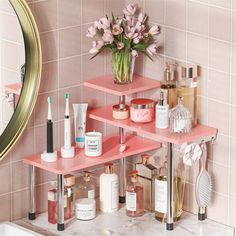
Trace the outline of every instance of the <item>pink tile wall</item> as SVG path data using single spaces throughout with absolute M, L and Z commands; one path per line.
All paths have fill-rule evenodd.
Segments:
M 195 62 L 202 66 L 199 100 L 200 109 L 199 116 L 202 123 L 219 127 L 219 137 L 214 146 L 214 155 L 209 161 L 209 170 L 212 174 L 215 182 L 214 186 L 213 201 L 208 210 L 208 216 L 215 220 L 235 226 L 236 198 L 236 185 L 235 181 L 236 175 L 236 128 L 235 124 L 236 113 L 234 84 L 236 80 L 236 31 L 234 25 L 236 21 L 236 5 L 233 1 L 223 0 L 219 1 L 207 0 L 198 1 L 192 0 L 128 0 L 127 2 L 137 2 L 149 16 L 152 24 L 157 23 L 162 26 L 162 34 L 161 39 L 164 49 L 154 62 L 139 57 L 137 72 L 161 81 L 163 68 L 166 60 L 178 60 L 184 62 Z M 0 169 L 0 175 L 9 176 L 9 185 L 1 183 L 0 203 L 8 214 L 0 214 L 0 220 L 11 220 L 27 216 L 28 184 L 28 170 L 20 162 L 22 158 L 35 152 L 43 152 L 45 145 L 45 117 L 46 111 L 45 100 L 48 95 L 53 95 L 53 116 L 55 123 L 55 145 L 59 147 L 62 142 L 61 135 L 63 131 L 63 112 L 64 106 L 62 97 L 65 92 L 69 90 L 73 102 L 87 101 L 91 105 L 96 106 L 108 103 L 113 97 L 87 89 L 82 89 L 81 81 L 110 72 L 110 58 L 106 55 L 99 56 L 92 61 L 88 61 L 90 56 L 87 52 L 90 44 L 89 40 L 84 37 L 85 31 L 93 20 L 113 10 L 117 14 L 121 14 L 124 1 L 110 0 L 28 0 L 29 4 L 35 16 L 39 29 L 41 38 L 43 55 L 43 65 L 42 82 L 38 99 L 33 116 L 28 127 L 14 148 L 1 164 Z M 185 209 L 194 212 L 198 211 L 194 197 L 194 181 L 197 173 L 195 165 L 195 171 L 190 170 L 188 183 L 186 188 L 185 203 Z M 43 197 L 39 200 L 38 212 L 45 210 L 45 194 L 48 187 L 48 182 L 56 176 L 41 172 L 37 172 L 37 189 Z M 89 124 L 89 128 L 97 128 L 109 133 L 115 129 L 109 126 L 105 127 L 99 123 Z M 145 96 L 150 96 L 156 99 L 158 95 L 156 91 L 151 91 Z

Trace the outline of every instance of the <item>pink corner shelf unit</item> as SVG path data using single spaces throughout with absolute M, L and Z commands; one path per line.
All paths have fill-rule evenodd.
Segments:
M 76 155 L 74 158 L 66 159 L 61 157 L 59 151 L 59 157 L 58 161 L 50 163 L 42 160 L 40 154 L 31 156 L 23 159 L 24 163 L 52 172 L 56 174 L 67 174 L 76 171 L 113 161 L 117 160 L 121 158 L 134 155 L 140 153 L 160 148 L 160 143 L 140 137 L 136 136 L 130 134 L 126 136 L 126 150 L 122 153 L 119 152 L 119 137 L 115 136 L 105 137 L 103 141 L 103 152 L 102 156 L 98 157 L 86 157 L 84 154 L 84 150 L 80 149 L 76 149 Z
M 116 120 L 112 118 L 112 107 L 111 105 L 89 110 L 88 117 L 92 119 L 110 124 L 119 128 L 119 136 L 115 136 L 105 137 L 103 141 L 103 154 L 99 157 L 86 157 L 83 150 L 77 150 L 75 158 L 65 159 L 61 158 L 59 153 L 59 158 L 56 162 L 50 163 L 44 162 L 39 154 L 24 158 L 23 162 L 29 165 L 30 169 L 30 204 L 29 219 L 35 219 L 35 167 L 37 167 L 57 174 L 58 178 L 58 222 L 57 226 L 59 231 L 64 230 L 64 207 L 63 203 L 64 185 L 64 174 L 95 166 L 116 160 L 120 160 L 120 203 L 125 199 L 125 185 L 126 179 L 125 172 L 125 157 L 160 148 L 161 146 L 160 142 L 167 142 L 168 146 L 168 173 L 167 180 L 168 184 L 167 209 L 167 230 L 173 230 L 173 210 L 171 212 L 173 192 L 172 188 L 173 184 L 172 145 L 177 144 L 194 141 L 203 142 L 208 142 L 216 138 L 217 134 L 217 129 L 202 125 L 198 125 L 193 129 L 191 133 L 185 134 L 171 134 L 168 129 L 163 130 L 155 128 L 155 123 L 140 124 L 132 122 L 130 119 L 122 120 Z M 131 84 L 123 85 L 115 85 L 111 76 L 101 77 L 84 81 L 84 86 L 119 96 L 119 103 L 125 103 L 125 96 L 152 89 L 158 89 L 160 86 L 160 82 L 155 80 L 135 75 Z M 146 137 L 142 137 L 131 134 L 124 135 L 126 129 Z M 120 145 L 125 143 L 126 147 L 125 151 L 122 153 L 119 152 Z M 154 140 L 149 140 L 146 136 Z

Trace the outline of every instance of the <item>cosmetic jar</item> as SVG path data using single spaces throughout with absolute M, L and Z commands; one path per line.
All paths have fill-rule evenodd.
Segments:
M 154 117 L 154 101 L 150 99 L 140 98 L 136 98 L 138 99 L 134 99 L 131 101 L 130 116 L 131 120 L 134 122 L 141 123 L 145 123 L 153 121 Z
M 79 220 L 91 220 L 95 218 L 96 214 L 96 201 L 93 199 L 86 198 L 82 198 L 77 200 L 75 206 L 76 204 L 76 218 Z
M 129 107 L 130 106 L 126 105 L 121 104 L 123 105 L 115 104 L 117 105 L 113 105 L 112 110 L 112 115 L 114 119 L 122 120 L 125 119 L 129 118 Z
M 87 132 L 85 135 L 85 155 L 90 157 L 94 157 L 101 156 L 102 154 L 102 133 L 93 131 L 95 132 Z

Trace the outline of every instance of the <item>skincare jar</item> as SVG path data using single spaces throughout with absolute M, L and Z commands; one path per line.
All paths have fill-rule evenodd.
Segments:
M 91 157 L 97 157 L 102 155 L 102 133 L 93 131 L 95 132 L 87 132 L 85 135 L 85 155 Z
M 91 220 L 95 218 L 96 214 L 96 201 L 93 199 L 86 198 L 82 198 L 77 200 L 75 206 L 76 204 L 76 219 L 81 220 Z
M 153 121 L 154 117 L 154 101 L 150 99 L 140 98 L 136 98 L 138 99 L 134 99 L 131 101 L 130 116 L 130 117 L 133 122 L 140 123 L 145 123 Z
M 117 105 L 113 105 L 112 111 L 112 115 L 114 119 L 122 120 L 125 119 L 129 118 L 129 107 L 130 106 L 126 105 L 121 104 L 123 105 L 115 104 Z

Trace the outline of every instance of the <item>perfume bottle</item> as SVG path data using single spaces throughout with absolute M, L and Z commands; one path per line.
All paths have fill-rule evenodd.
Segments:
M 161 91 L 163 94 L 164 99 L 165 103 L 162 105 L 169 105 L 169 108 L 173 108 L 177 103 L 177 91 L 175 79 L 175 68 L 170 68 L 176 65 L 171 65 L 168 61 L 166 64 L 166 68 L 164 72 L 164 80 L 161 86 Z
M 180 69 L 180 75 L 178 79 L 178 91 L 177 95 L 183 98 L 183 105 L 191 112 L 192 116 L 192 125 L 193 127 L 197 125 L 197 85 L 198 69 L 197 65 L 188 65 L 186 66 L 181 66 Z
M 108 212 L 106 213 L 114 212 L 118 210 L 118 194 L 119 196 L 118 189 L 118 177 L 114 172 L 114 168 L 112 163 L 109 163 L 105 164 L 105 173 L 101 174 L 100 177 L 100 208 L 102 212 Z
M 140 163 L 136 163 L 135 166 L 135 168 L 138 172 L 139 179 L 139 183 L 143 186 L 144 192 L 143 191 L 144 205 L 144 209 L 148 210 L 149 211 L 154 211 L 154 183 L 157 173 L 157 168 L 151 164 L 149 162 L 149 157 L 151 157 L 147 154 L 142 154 L 141 157 L 142 161 Z
M 138 172 L 137 170 L 133 170 L 131 173 L 131 181 L 126 190 L 126 215 L 131 217 L 135 217 L 142 216 L 144 213 L 144 204 L 143 191 L 143 187 L 138 181 Z
M 192 117 L 191 113 L 183 104 L 183 99 L 182 97 L 178 97 L 178 102 L 177 106 L 170 110 L 170 132 L 175 133 L 186 133 L 191 132 L 192 124 Z
M 158 171 L 159 172 L 155 180 L 155 217 L 158 221 L 165 222 L 166 222 L 167 218 L 167 161 L 165 161 L 163 165 Z M 182 178 L 178 176 L 174 176 L 173 197 L 173 211 L 174 221 L 176 221 L 180 219 L 182 213 L 182 209 L 184 190 L 185 183 L 186 182 L 182 181 Z
M 79 199 L 84 198 L 94 199 L 95 197 L 95 186 L 92 181 L 91 178 L 91 173 L 86 171 L 83 174 L 83 176 L 77 179 L 76 178 L 75 191 L 75 199 Z
M 156 128 L 164 129 L 169 127 L 169 105 L 167 104 L 166 103 L 164 99 L 164 94 L 161 90 L 160 94 L 160 98 L 159 102 L 156 106 Z M 167 105 L 164 105 L 165 104 Z
M 64 178 L 65 183 L 64 184 L 64 217 L 66 220 L 71 218 L 73 216 L 74 212 L 74 190 L 75 180 L 75 176 L 68 174 L 69 175 L 65 175 Z
M 55 189 L 53 189 L 48 191 L 48 222 L 52 224 L 56 224 L 57 222 L 57 190 Z

